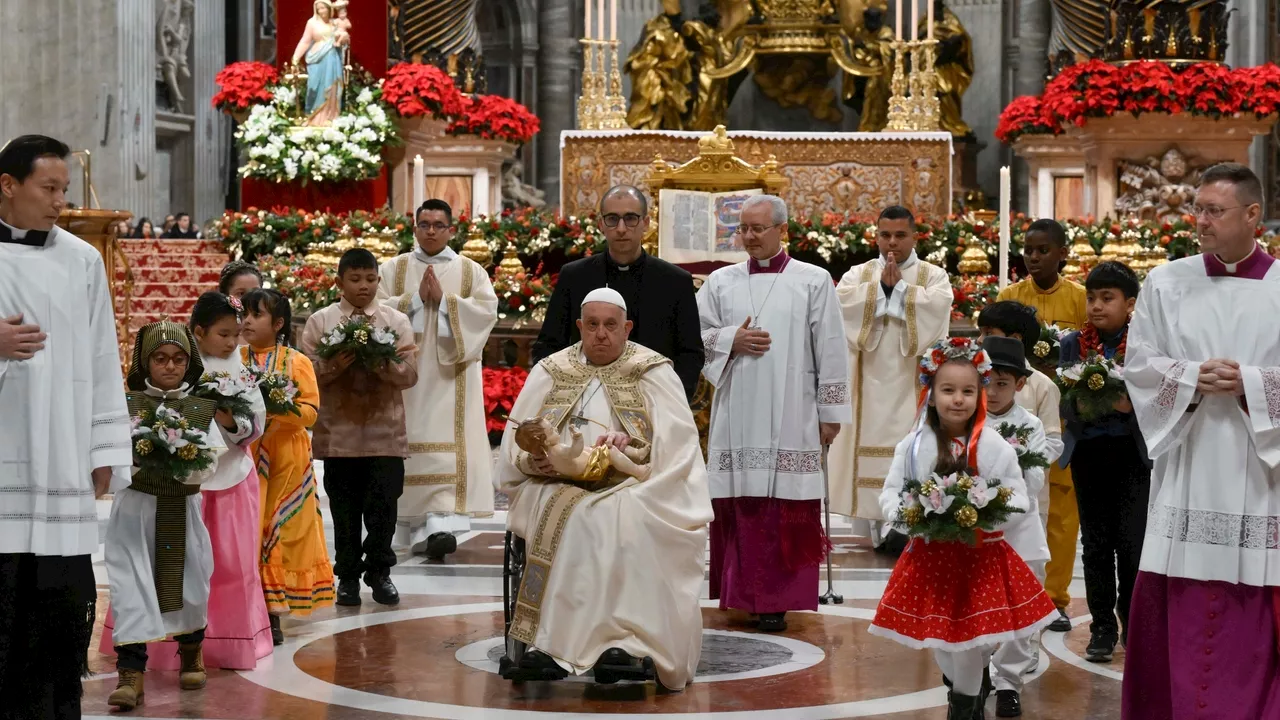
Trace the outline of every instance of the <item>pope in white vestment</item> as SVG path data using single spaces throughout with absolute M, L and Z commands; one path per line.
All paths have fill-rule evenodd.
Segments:
M 531 647 L 524 657 L 549 656 L 563 670 L 582 675 L 610 651 L 620 651 L 635 658 L 651 658 L 662 686 L 678 691 L 692 679 L 700 658 L 702 627 L 700 604 L 708 523 L 712 513 L 697 432 L 681 382 L 668 359 L 627 339 L 621 327 L 626 318 L 625 303 L 616 291 L 601 288 L 587 295 L 580 324 L 611 311 L 618 325 L 603 357 L 591 345 L 603 331 L 582 325 L 583 341 L 544 359 L 531 372 L 511 412 L 513 421 L 544 417 L 567 441 L 568 427 L 579 427 L 588 446 L 601 441 L 649 448 L 650 473 L 645 481 L 615 475 L 597 484 L 572 483 L 555 476 L 515 443 L 514 425 L 505 432 L 495 470 L 502 489 L 510 498 L 508 529 L 526 541 L 526 563 L 509 636 Z
M 419 245 L 382 265 L 379 298 L 411 318 L 418 347 L 418 382 L 404 393 L 410 456 L 406 459 L 404 489 L 398 503 L 397 545 L 423 549 L 436 559 L 456 549 L 454 535 L 470 529 L 470 518 L 492 516 L 494 496 L 483 392 L 482 353 L 497 318 L 497 299 L 485 268 L 445 246 L 432 256 Z M 439 303 L 424 301 L 419 287 L 430 267 L 442 293 Z
M 911 430 L 920 394 L 917 366 L 921 353 L 948 334 L 953 295 L 946 270 L 917 258 L 912 238 L 910 250 L 895 262 L 901 278 L 888 290 L 884 285 L 885 260 L 883 255 L 847 271 L 837 287 L 848 345 L 852 383 L 853 424 L 843 427 L 830 451 L 831 505 L 833 512 L 875 521 L 882 519 L 878 500 L 897 445 Z M 882 227 L 891 221 L 881 219 Z

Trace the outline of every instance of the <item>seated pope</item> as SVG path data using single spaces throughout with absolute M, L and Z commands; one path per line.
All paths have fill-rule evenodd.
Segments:
M 622 295 L 603 287 L 586 295 L 578 323 L 582 341 L 542 360 L 531 372 L 513 407 L 497 461 L 497 480 L 510 499 L 508 529 L 524 541 L 524 567 L 508 636 L 508 658 L 520 672 L 508 677 L 552 679 L 594 671 L 596 683 L 654 676 L 668 690 L 681 690 L 691 679 L 699 662 L 702 630 L 700 604 L 708 523 L 712 518 L 706 471 L 683 385 L 667 358 L 627 339 L 632 327 Z

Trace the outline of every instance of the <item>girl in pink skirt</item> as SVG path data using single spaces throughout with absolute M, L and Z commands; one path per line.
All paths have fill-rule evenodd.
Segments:
M 1033 634 L 1057 617 L 1056 609 L 1031 570 L 1005 541 L 998 526 L 976 531 L 976 545 L 960 541 L 930 541 L 915 534 L 893 570 L 869 631 L 912 648 L 930 648 L 950 686 L 948 720 L 982 720 L 986 690 L 983 676 L 997 644 Z M 924 482 L 935 475 L 939 484 L 955 483 L 957 477 L 972 485 L 967 498 L 974 507 L 985 507 L 998 488 L 1007 506 L 1025 513 L 1029 503 L 1016 452 L 995 429 L 985 428 L 986 405 L 984 388 L 992 367 L 977 342 L 955 337 L 941 341 L 921 358 L 921 381 L 926 389 L 917 429 L 898 444 L 879 502 L 886 519 L 911 534 L 910 522 L 930 513 L 946 514 L 952 498 L 937 492 L 923 506 L 903 492 L 908 480 Z

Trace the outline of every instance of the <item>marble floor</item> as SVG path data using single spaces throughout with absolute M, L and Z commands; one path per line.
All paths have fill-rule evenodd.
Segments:
M 286 643 L 253 672 L 212 671 L 205 690 L 180 692 L 176 673 L 148 672 L 145 704 L 129 715 L 152 718 L 387 720 L 395 718 L 434 718 L 453 720 L 597 719 L 620 714 L 667 720 L 714 718 L 728 720 L 825 720 L 884 717 L 899 720 L 941 720 L 947 716 L 941 677 L 929 656 L 867 634 L 866 629 L 891 568 L 891 561 L 871 551 L 867 538 L 855 536 L 847 522 L 833 525 L 835 587 L 845 603 L 820 607 L 818 612 L 789 614 L 789 631 L 779 635 L 758 634 L 739 613 L 720 611 L 713 601 L 703 600 L 703 654 L 697 680 L 681 694 L 659 694 L 652 684 L 595 685 L 581 680 L 513 686 L 496 675 L 502 633 L 501 580 L 504 512 L 478 523 L 461 540 L 458 552 L 440 563 L 402 552 L 393 577 L 403 597 L 398 608 L 375 605 L 366 590 L 361 608 L 327 608 L 304 620 L 285 619 Z M 1107 666 L 1083 661 L 1089 622 L 1078 566 L 1071 611 L 1076 628 L 1068 634 L 1045 633 L 1039 669 L 1029 677 L 1023 694 L 1025 718 L 1049 720 L 1118 720 L 1123 651 Z M 89 657 L 94 676 L 85 683 L 84 714 L 89 719 L 117 717 L 104 702 L 115 686 L 114 659 L 96 653 L 101 616 Z M 107 610 L 107 583 L 98 555 L 99 616 Z M 102 501 L 98 512 L 105 519 L 110 502 Z M 987 717 L 995 717 L 992 699 Z

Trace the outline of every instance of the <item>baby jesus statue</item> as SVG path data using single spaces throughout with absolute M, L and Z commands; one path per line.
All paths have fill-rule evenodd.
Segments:
M 535 456 L 545 456 L 557 473 L 568 480 L 587 483 L 597 483 L 607 478 L 613 469 L 622 475 L 633 477 L 640 481 L 647 479 L 650 472 L 650 464 L 641 464 L 649 455 L 649 448 L 629 447 L 621 451 L 610 445 L 600 445 L 590 448 L 584 448 L 584 440 L 581 432 L 570 424 L 569 430 L 570 442 L 562 445 L 560 435 L 545 418 L 539 417 L 520 422 L 514 437 L 517 447 Z

